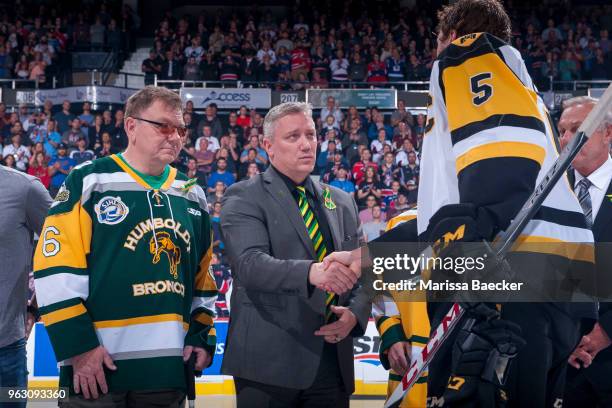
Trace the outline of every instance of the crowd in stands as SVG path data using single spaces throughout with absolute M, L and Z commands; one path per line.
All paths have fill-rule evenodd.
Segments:
M 377 85 L 393 82 L 427 80 L 436 53 L 435 16 L 431 5 L 418 4 L 418 9 L 400 8 L 392 2 L 380 2 L 380 9 L 372 10 L 372 4 L 349 1 L 340 3 L 338 10 L 328 10 L 315 0 L 300 3 L 290 17 L 275 18 L 271 12 L 259 13 L 255 10 L 244 14 L 224 14 L 220 12 L 213 16 L 202 12 L 198 17 L 186 16 L 176 19 L 168 12 L 159 25 L 149 57 L 141 64 L 147 83 L 152 83 L 154 74 L 163 80 L 216 81 L 242 81 L 254 86 L 270 86 L 276 89 L 303 89 L 309 87 L 343 86 L 346 82 L 364 82 Z M 611 9 L 610 5 L 581 8 L 568 4 L 557 4 L 554 8 L 529 4 L 524 13 L 517 7 L 511 7 L 514 31 L 512 43 L 521 53 L 534 79 L 541 89 L 548 89 L 551 80 L 558 81 L 611 79 L 609 31 L 612 27 Z
M 84 51 L 111 50 L 124 58 L 131 46 L 133 29 L 138 26 L 138 17 L 129 6 L 121 6 L 116 2 L 102 2 L 93 4 L 81 5 L 77 8 L 69 8 L 66 2 L 43 2 L 32 4 L 23 2 L 0 9 L 0 79 L 15 79 L 38 80 L 40 87 L 52 87 L 52 77 L 56 76 L 61 85 L 70 72 L 71 64 L 70 51 Z
M 419 182 L 419 153 L 426 125 L 424 115 L 411 116 L 400 99 L 398 110 L 385 114 L 375 108 L 358 111 L 355 107 L 340 109 L 332 96 L 327 101 L 327 106 L 314 114 L 319 139 L 315 171 L 322 181 L 345 191 L 354 197 L 360 209 L 359 216 L 368 239 L 376 238 L 384 228 L 387 219 L 415 206 Z M 0 103 L 0 164 L 37 176 L 54 197 L 72 168 L 87 161 L 121 152 L 127 145 L 127 136 L 123 125 L 124 115 L 122 110 L 94 112 L 89 101 L 76 105 L 65 100 L 59 110 L 48 101 L 42 110 L 30 112 L 25 105 L 10 114 L 4 104 Z M 212 221 L 214 251 L 217 255 L 213 270 L 219 286 L 227 289 L 230 273 L 224 258 L 224 245 L 220 227 L 221 200 L 227 188 L 238 181 L 247 179 L 264 171 L 269 166 L 269 158 L 262 146 L 264 112 L 244 107 L 220 116 L 216 104 L 210 104 L 203 113 L 194 111 L 192 101 L 185 104 L 183 117 L 188 130 L 184 136 L 182 149 L 174 166 L 198 182 L 206 192 Z M 221 304 L 220 311 L 222 317 L 224 312 Z

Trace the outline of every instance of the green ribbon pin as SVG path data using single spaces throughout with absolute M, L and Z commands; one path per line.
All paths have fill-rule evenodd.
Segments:
M 326 208 L 331 210 L 336 209 L 336 205 L 333 201 L 331 197 L 331 193 L 330 189 L 327 185 L 323 191 L 324 205 Z
M 192 178 L 188 180 L 180 187 L 180 190 L 185 193 L 189 191 L 197 182 L 197 178 Z
M 610 195 L 606 195 L 606 196 L 610 201 L 611 203 L 612 201 L 612 194 L 608 194 Z

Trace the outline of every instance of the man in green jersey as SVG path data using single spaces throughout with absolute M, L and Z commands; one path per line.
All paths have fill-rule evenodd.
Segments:
M 70 388 L 70 399 L 61 402 L 61 406 L 180 406 L 184 405 L 186 381 L 182 363 L 195 353 L 197 370 L 210 366 L 215 347 L 214 307 L 217 291 L 209 266 L 212 253 L 210 222 L 204 190 L 168 164 L 175 160 L 181 148 L 181 135 L 185 132 L 180 97 L 165 88 L 147 87 L 128 98 L 124 123 L 129 142 L 125 152 L 82 164 L 72 171 L 58 193 L 47 217 L 35 255 L 34 268 L 40 310 L 60 367 L 60 386 Z

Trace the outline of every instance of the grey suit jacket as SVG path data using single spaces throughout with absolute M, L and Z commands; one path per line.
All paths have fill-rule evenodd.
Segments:
M 221 216 L 221 227 L 234 277 L 229 328 L 221 373 L 276 386 L 300 389 L 308 388 L 314 382 L 324 344 L 323 337 L 313 335 L 315 331 L 325 324 L 325 293 L 318 289 L 308 290 L 308 270 L 316 258 L 313 246 L 295 201 L 283 180 L 274 168 L 270 167 L 265 173 L 231 186 L 224 195 Z M 350 307 L 359 322 L 351 334 L 337 344 L 337 353 L 344 386 L 350 394 L 354 391 L 353 345 L 352 336 L 362 335 L 366 328 L 371 308 L 371 286 L 358 282 L 351 292 L 340 297 L 338 305 Z M 332 200 L 337 204 L 335 209 L 325 211 L 336 250 L 353 250 L 361 244 L 362 234 L 355 202 L 348 194 L 330 186 Z M 322 200 L 322 187 L 313 182 L 318 200 Z

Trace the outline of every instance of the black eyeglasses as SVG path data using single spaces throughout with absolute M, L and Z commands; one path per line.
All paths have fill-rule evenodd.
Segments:
M 177 126 L 166 123 L 154 121 L 138 117 L 132 117 L 135 119 L 143 121 L 150 124 L 155 125 L 159 129 L 162 134 L 167 135 L 171 135 L 176 131 L 180 137 L 184 137 L 187 132 L 187 127 Z

